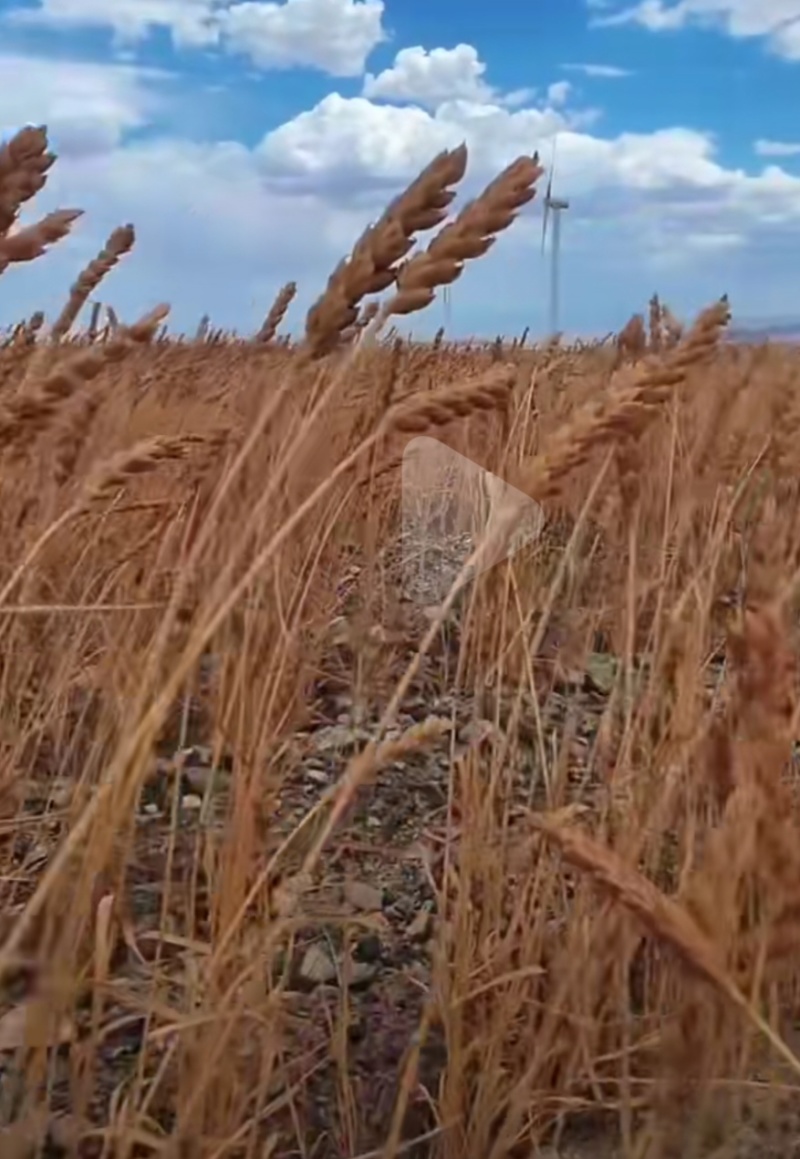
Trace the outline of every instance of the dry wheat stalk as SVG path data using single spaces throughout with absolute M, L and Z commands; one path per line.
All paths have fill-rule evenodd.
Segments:
M 293 281 L 289 281 L 279 290 L 272 305 L 269 310 L 263 323 L 256 336 L 255 341 L 264 344 L 272 342 L 284 318 L 287 311 L 297 292 L 297 284 Z
M 620 357 L 623 361 L 627 357 L 634 361 L 644 356 L 647 350 L 647 335 L 643 315 L 635 314 L 630 319 L 618 336 L 616 341 Z
M 163 463 L 185 459 L 191 449 L 204 445 L 208 441 L 206 437 L 194 434 L 182 434 L 175 436 L 160 436 L 141 440 L 132 447 L 122 451 L 100 465 L 87 480 L 77 505 L 82 511 L 95 502 L 107 497 L 111 492 L 128 484 L 131 480 L 150 473 Z
M 467 161 L 466 145 L 440 153 L 390 205 L 375 225 L 368 227 L 356 243 L 349 258 L 344 259 L 330 277 L 325 291 L 308 313 L 306 320 L 306 351 L 312 357 L 319 357 L 335 349 L 340 343 L 342 334 L 356 323 L 360 304 L 364 297 L 381 292 L 393 284 L 397 275 L 397 265 L 411 250 L 416 233 L 433 228 L 444 220 L 447 210 L 455 195 L 451 187 L 463 178 Z
M 83 210 L 59 210 L 51 213 L 37 223 L 0 237 L 0 275 L 4 272 L 10 264 L 31 261 L 43 255 L 48 246 L 66 237 L 75 221 L 82 215 Z
M 108 238 L 104 247 L 79 275 L 70 290 L 69 298 L 63 310 L 53 325 L 50 336 L 52 342 L 57 342 L 68 333 L 84 304 L 106 276 L 119 261 L 121 257 L 131 250 L 135 241 L 135 233 L 132 225 L 128 224 L 114 230 Z
M 638 917 L 651 934 L 672 946 L 688 968 L 699 975 L 740 1006 L 744 1003 L 714 946 L 684 907 L 668 897 L 611 849 L 603 845 L 579 828 L 552 820 L 545 814 L 533 814 L 531 818 L 532 825 L 551 843 L 556 846 L 568 863 L 590 874 L 599 886 Z
M 130 327 L 123 330 L 111 341 L 93 346 L 65 359 L 64 363 L 47 374 L 34 392 L 11 399 L 0 411 L 0 448 L 12 446 L 37 435 L 47 428 L 66 400 L 72 397 L 89 381 L 97 377 L 108 364 L 122 359 L 139 344 L 150 341 L 169 310 L 169 306 L 159 306 Z
M 0 237 L 6 234 L 16 220 L 20 207 L 42 189 L 46 182 L 48 172 L 55 160 L 55 155 L 47 151 L 47 133 L 44 127 L 26 127 L 18 132 L 7 142 L 0 147 Z
M 657 362 L 643 361 L 618 373 L 619 385 L 611 389 L 603 402 L 586 405 L 548 441 L 547 449 L 520 469 L 513 486 L 536 499 L 548 498 L 555 494 L 563 478 L 586 462 L 595 448 L 629 438 L 638 438 L 657 412 L 656 408 L 670 397 L 675 387 L 683 381 L 691 367 L 706 359 L 716 347 L 721 331 L 730 318 L 727 302 L 721 301 L 702 312 L 683 342 Z
M 544 815 L 532 815 L 531 822 L 548 841 L 556 846 L 568 863 L 589 874 L 601 888 L 638 918 L 645 928 L 658 940 L 669 945 L 690 971 L 712 985 L 718 994 L 740 1011 L 796 1073 L 800 1073 L 800 1062 L 749 1001 L 727 969 L 724 956 L 684 906 L 664 894 L 635 868 L 624 861 L 616 853 L 576 827 L 565 825 Z
M 432 392 L 421 391 L 407 398 L 388 412 L 382 425 L 383 433 L 400 432 L 407 434 L 419 434 L 432 427 L 442 426 L 458 418 L 464 418 L 477 411 L 496 410 L 507 405 L 517 380 L 517 367 L 511 363 L 496 365 L 481 375 Z
M 511 164 L 483 190 L 479 197 L 464 207 L 454 220 L 442 228 L 425 250 L 413 256 L 401 267 L 396 280 L 396 293 L 384 306 L 381 312 L 383 318 L 411 313 L 424 308 L 434 301 L 436 287 L 451 285 L 462 273 L 465 262 L 483 255 L 493 246 L 497 235 L 512 224 L 521 208 L 535 197 L 535 184 L 544 171 L 538 162 L 538 155 L 520 157 Z
M 83 392 L 57 431 L 54 455 L 54 480 L 57 486 L 65 485 L 74 472 L 81 451 L 86 443 L 96 414 L 103 400 L 103 395 L 96 390 Z M 122 357 L 136 347 L 150 344 L 164 315 L 163 311 L 154 311 L 134 325 L 121 330 L 113 340 L 96 348 L 105 353 L 111 350 L 111 357 L 102 363 L 103 366 Z
M 657 293 L 654 293 L 649 303 L 649 346 L 651 351 L 655 353 L 659 353 L 662 347 L 662 343 L 663 335 L 662 330 L 663 324 L 662 307 Z

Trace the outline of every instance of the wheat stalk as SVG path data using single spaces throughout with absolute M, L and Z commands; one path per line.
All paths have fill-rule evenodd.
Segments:
M 256 336 L 255 341 L 264 344 L 272 342 L 284 318 L 287 311 L 297 292 L 297 284 L 293 281 L 288 281 L 279 291 L 263 323 Z
M 83 210 L 56 210 L 37 223 L 0 237 L 0 275 L 4 272 L 10 264 L 32 261 L 44 254 L 48 246 L 66 237 L 75 221 L 82 215 Z
M 440 153 L 388 207 L 377 223 L 367 228 L 355 244 L 350 256 L 342 261 L 330 277 L 325 292 L 309 311 L 306 319 L 305 342 L 307 354 L 316 358 L 337 349 L 343 333 L 357 322 L 360 303 L 364 297 L 384 291 L 393 284 L 397 275 L 397 264 L 411 251 L 415 234 L 435 227 L 443 221 L 455 194 L 451 187 L 463 178 L 467 161 L 466 145 Z
M 38 193 L 45 185 L 48 172 L 56 159 L 54 154 L 48 152 L 47 130 L 43 127 L 26 127 L 18 132 L 7 142 L 0 147 L 0 239 L 7 233 L 16 220 L 20 207 Z
M 52 342 L 57 342 L 68 333 L 84 304 L 100 284 L 104 277 L 110 272 L 123 256 L 131 250 L 135 241 L 135 234 L 133 226 L 129 224 L 113 230 L 104 247 L 79 275 L 70 290 L 68 301 L 53 325 L 50 336 Z
M 405 315 L 424 308 L 433 302 L 436 288 L 452 284 L 463 272 L 465 262 L 486 254 L 495 242 L 497 235 L 512 224 L 521 208 L 535 197 L 535 184 L 544 171 L 538 162 L 538 155 L 519 157 L 485 188 L 479 197 L 464 207 L 452 222 L 444 226 L 435 236 L 426 249 L 410 258 L 401 268 L 396 278 L 396 294 L 384 305 L 381 315 L 384 320 L 393 315 Z
M 474 379 L 459 382 L 432 392 L 417 392 L 390 409 L 383 422 L 383 433 L 399 432 L 407 434 L 419 434 L 432 427 L 442 426 L 458 418 L 465 418 L 473 412 L 495 410 L 507 405 L 517 380 L 517 367 L 513 364 L 499 364 Z
M 151 340 L 155 331 L 169 312 L 169 306 L 159 306 L 130 327 L 118 332 L 114 339 L 106 343 L 95 345 L 65 359 L 64 363 L 48 373 L 34 392 L 11 399 L 0 411 L 0 448 L 6 448 L 39 434 L 48 427 L 65 402 L 79 392 L 85 383 L 97 377 L 109 363 L 119 361 L 130 353 L 137 345 Z

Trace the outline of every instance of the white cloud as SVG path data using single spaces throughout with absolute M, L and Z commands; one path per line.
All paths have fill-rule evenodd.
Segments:
M 563 80 L 549 84 L 547 91 L 547 99 L 552 106 L 556 107 L 563 106 L 569 98 L 572 91 L 572 86 L 569 81 Z
M 259 322 L 280 282 L 295 277 L 301 292 L 290 316 L 296 323 L 365 224 L 441 149 L 466 141 L 471 155 L 462 200 L 517 156 L 539 147 L 546 160 L 548 140 L 558 131 L 558 192 L 571 199 L 562 235 L 565 326 L 586 331 L 608 330 L 642 307 L 655 285 L 678 314 L 685 315 L 726 289 L 743 314 L 778 313 L 798 290 L 795 254 L 800 240 L 800 180 L 773 163 L 754 174 L 721 165 L 712 135 L 681 127 L 604 138 L 578 126 L 569 110 L 449 100 L 432 112 L 416 106 L 383 105 L 335 94 L 269 133 L 255 150 L 236 143 L 194 144 L 174 137 L 115 145 L 103 155 L 62 155 L 31 212 L 37 215 L 59 204 L 86 209 L 72 236 L 41 260 L 0 277 L 0 323 L 10 322 L 40 305 L 53 315 L 78 271 L 118 223 L 132 220 L 138 229 L 136 250 L 98 295 L 130 318 L 160 300 L 173 301 L 175 325 L 190 329 L 207 310 L 216 323 L 250 330 Z M 528 322 L 536 330 L 546 322 L 547 271 L 539 266 L 540 207 L 536 201 L 485 259 L 470 267 L 454 295 L 453 322 L 463 332 L 518 332 Z M 138 100 L 142 77 L 108 65 L 71 105 L 70 114 L 79 121 L 117 96 L 121 129 L 149 112 Z M 28 99 L 56 102 L 43 67 L 31 74 L 27 96 L 12 83 L 0 95 L 4 119 L 28 119 Z M 437 307 L 411 322 L 417 332 L 434 330 L 443 317 Z M 603 295 L 596 295 L 597 277 L 603 277 Z
M 510 109 L 517 108 L 531 102 L 536 96 L 537 90 L 532 87 L 524 87 L 508 91 L 499 98 L 499 102 L 505 107 Z
M 365 180 L 380 184 L 410 176 L 443 148 L 452 147 L 466 138 L 473 153 L 474 164 L 487 172 L 504 164 L 520 153 L 530 152 L 542 141 L 570 124 L 564 113 L 551 109 L 526 108 L 512 112 L 498 105 L 456 100 L 440 105 L 432 114 L 417 106 L 377 105 L 362 97 L 347 99 L 333 92 L 312 109 L 304 112 L 267 135 L 258 150 L 265 170 L 280 177 L 340 182 L 343 177 L 351 188 L 358 189 Z
M 260 68 L 312 67 L 340 77 L 361 75 L 370 52 L 387 37 L 382 26 L 384 0 L 262 0 L 232 3 L 228 0 L 85 0 L 39 0 L 36 8 L 12 8 L 3 18 L 14 23 L 69 29 L 85 27 L 109 28 L 121 44 L 142 41 L 155 29 L 167 29 L 177 48 L 215 47 L 245 55 Z
M 797 156 L 800 156 L 800 142 L 784 142 L 767 139 L 760 139 L 755 142 L 754 149 L 757 155 L 764 157 L 781 157 L 785 158 Z
M 561 66 L 565 70 L 579 73 L 589 78 L 610 79 L 618 79 L 633 76 L 632 70 L 611 65 L 587 63 L 568 63 Z
M 636 5 L 595 17 L 592 22 L 597 27 L 636 23 L 654 32 L 680 29 L 692 24 L 715 27 L 735 38 L 765 37 L 774 52 L 790 60 L 800 60 L 800 3 L 796 0 L 678 0 L 669 4 L 663 0 L 642 0 Z
M 383 0 L 285 0 L 282 4 L 250 1 L 230 6 L 219 14 L 224 45 L 228 50 L 243 53 L 261 68 L 279 68 L 301 66 L 317 68 L 337 77 L 359 76 L 363 73 L 366 60 L 374 48 L 386 38 L 382 26 Z
M 164 104 L 160 87 L 170 76 L 160 71 L 121 64 L 106 65 L 12 54 L 0 54 L 0 74 L 3 78 L 0 94 L 0 132 L 7 134 L 25 123 L 46 123 L 62 155 L 73 155 L 105 151 L 117 145 L 125 132 L 143 127 Z
M 67 30 L 85 27 L 110 28 L 120 42 L 135 42 L 144 38 L 157 28 L 169 29 L 175 43 L 180 47 L 197 47 L 217 43 L 219 31 L 214 15 L 212 0 L 113 0 L 113 4 L 100 0 L 38 0 L 38 8 L 12 8 L 4 17 L 12 23 L 47 26 Z
M 415 106 L 399 107 L 377 105 L 363 98 L 346 99 L 335 93 L 267 135 L 258 149 L 266 171 L 279 177 L 319 181 L 345 174 L 354 188 L 363 188 L 364 181 L 384 182 L 410 176 L 437 152 L 466 140 L 471 151 L 473 167 L 490 174 L 520 154 L 541 148 L 558 132 L 558 160 L 560 180 L 573 182 L 577 189 L 586 192 L 610 182 L 641 190 L 666 189 L 680 182 L 699 189 L 722 187 L 732 178 L 713 160 L 713 140 L 707 135 L 680 127 L 647 134 L 624 134 L 611 141 L 577 132 L 567 112 L 550 108 L 527 108 L 511 111 L 499 106 L 457 101 L 448 102 L 431 113 Z
M 471 45 L 460 43 L 451 49 L 438 47 L 429 51 L 420 46 L 403 48 L 397 53 L 393 65 L 376 76 L 368 73 L 364 79 L 363 95 L 371 100 L 380 99 L 415 103 L 433 109 L 451 100 L 463 100 L 475 103 L 489 103 L 495 99 L 495 91 L 485 80 L 486 65 L 480 60 L 477 50 Z
M 134 142 L 103 157 L 58 158 L 46 186 L 25 215 L 29 221 L 58 206 L 77 206 L 86 211 L 68 238 L 34 263 L 13 268 L 0 279 L 0 326 L 42 307 L 51 317 L 60 307 L 76 274 L 99 250 L 111 230 L 125 220 L 135 223 L 138 238 L 132 254 L 98 291 L 97 298 L 113 304 L 123 318 L 133 319 L 159 301 L 172 302 L 174 326 L 191 330 L 207 310 L 219 324 L 250 331 L 261 321 L 279 285 L 294 276 L 302 288 L 291 314 L 297 322 L 324 285 L 327 275 L 364 226 L 364 210 L 348 210 L 315 193 L 285 195 L 265 184 L 253 152 L 238 143 L 197 144 L 176 138 Z

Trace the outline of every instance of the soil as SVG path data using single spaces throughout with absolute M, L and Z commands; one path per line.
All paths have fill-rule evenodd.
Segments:
M 596 806 L 605 788 L 589 758 L 606 698 L 602 668 L 562 675 L 537 704 L 501 697 L 496 718 L 485 718 L 486 704 L 452 690 L 459 638 L 457 624 L 445 628 L 414 679 L 396 720 L 397 731 L 433 716 L 450 721 L 450 731 L 436 745 L 383 769 L 359 798 L 322 870 L 303 898 L 303 915 L 286 969 L 288 1004 L 292 1017 L 292 1052 L 299 1058 L 323 1058 L 295 1100 L 295 1114 L 305 1122 L 305 1155 L 323 1159 L 369 1154 L 384 1143 L 403 1066 L 424 1014 L 431 983 L 436 897 L 446 830 L 451 753 L 478 747 L 513 712 L 518 712 L 520 744 L 513 783 L 512 814 L 547 805 L 547 787 L 538 772 L 536 712 L 540 713 L 546 736 L 572 737 L 567 799 Z M 105 1036 L 96 1063 L 97 1083 L 88 1114 L 94 1126 L 108 1124 L 113 1098 L 134 1076 L 146 1025 L 134 1008 L 147 991 L 159 930 L 164 928 L 164 881 L 173 880 L 185 896 L 202 830 L 220 828 L 228 807 L 233 775 L 229 763 L 213 769 L 200 711 L 189 716 L 197 730 L 177 758 L 158 760 L 140 799 L 124 908 L 133 930 L 113 959 L 114 977 L 131 1000 L 109 1005 L 103 1018 L 117 1027 Z M 339 682 L 319 679 L 309 722 L 291 738 L 292 765 L 283 785 L 273 841 L 290 830 L 341 775 L 349 755 L 374 734 L 377 708 L 358 703 Z M 15 891 L 6 908 L 6 921 L 19 911 L 30 887 L 55 850 L 70 796 L 70 784 L 50 781 L 26 785 L 25 814 L 33 820 L 48 814 L 48 829 L 4 828 L 3 840 L 13 840 L 17 873 L 30 884 Z M 404 1155 L 425 1159 L 434 1153 L 436 1129 L 429 1107 L 446 1062 L 446 1046 L 435 1027 L 425 1040 L 403 1130 Z M 70 1041 L 52 1052 L 50 1133 L 42 1156 L 67 1155 L 69 1143 L 86 1125 L 73 1122 L 73 1099 L 67 1083 L 67 1053 L 87 1030 L 89 1010 L 79 1016 Z M 563 1135 L 538 1151 L 546 1159 L 610 1159 L 622 1155 L 612 1119 L 586 1115 L 571 1122 Z M 342 991 L 347 990 L 347 1066 L 359 1123 L 351 1138 L 343 1138 L 335 1062 L 323 1059 L 333 1021 L 342 1014 Z M 0 1096 L 1 1156 L 28 1154 L 10 1149 L 25 1094 L 11 1053 L 0 1050 Z M 704 1152 L 733 1159 L 800 1154 L 800 1134 L 784 1136 L 777 1149 L 750 1127 L 722 1150 Z M 162 945 L 165 977 L 185 971 L 190 953 L 177 934 L 173 944 Z M 22 968 L 5 991 L 6 1005 L 29 1000 L 36 985 Z M 298 1155 L 290 1116 L 285 1116 L 286 1131 L 269 1154 L 278 1159 Z M 403 667 L 426 623 L 418 591 L 417 627 L 394 658 Z M 345 644 L 325 660 L 327 671 L 345 671 L 351 661 Z M 168 1099 L 151 1111 L 160 1129 L 168 1131 L 173 1121 Z M 102 1154 L 96 1136 L 80 1144 L 80 1155 Z M 196 910 L 202 913 L 204 883 L 200 875 Z M 181 914 L 173 914 L 175 931 L 181 928 Z M 176 762 L 181 772 L 176 797 Z

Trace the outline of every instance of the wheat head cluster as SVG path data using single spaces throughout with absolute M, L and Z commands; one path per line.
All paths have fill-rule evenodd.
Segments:
M 127 324 L 97 298 L 136 260 L 134 226 L 121 226 L 73 283 L 60 315 L 9 324 L 0 343 L 0 1154 L 185 1159 L 400 1156 L 484 1159 L 541 1156 L 793 1155 L 800 1139 L 800 863 L 796 785 L 800 358 L 791 347 L 738 345 L 725 338 L 732 305 L 723 297 L 683 324 L 658 298 L 603 342 L 404 340 L 392 322 L 424 310 L 511 227 L 544 174 L 536 155 L 517 158 L 468 204 L 452 206 L 469 160 L 465 146 L 442 152 L 397 196 L 331 274 L 297 341 L 279 334 L 298 287 L 288 281 L 252 338 L 219 332 L 206 316 L 191 339 L 168 332 L 166 304 Z M 542 530 L 536 541 L 424 610 L 401 596 L 394 549 L 402 528 L 401 466 L 408 440 L 429 433 L 541 504 Z M 412 836 L 373 841 L 366 856 L 416 866 L 429 898 L 408 930 L 366 905 L 333 905 L 343 866 L 366 839 L 357 819 L 388 791 L 401 810 L 424 798 Z M 0 147 L 0 277 L 45 254 L 79 226 L 80 210 L 58 210 L 27 226 L 19 215 L 43 188 L 54 160 L 44 128 L 25 127 Z M 364 990 L 341 976 L 301 987 L 295 963 L 320 943 L 347 974 L 349 947 L 366 937 L 398 951 Z M 342 731 L 341 708 L 356 740 L 337 749 L 323 789 L 310 792 L 302 770 L 321 727 Z M 198 821 L 185 818 L 191 746 L 208 748 Z M 442 796 L 424 799 L 426 769 L 436 769 Z M 519 512 L 503 508 L 505 534 Z

